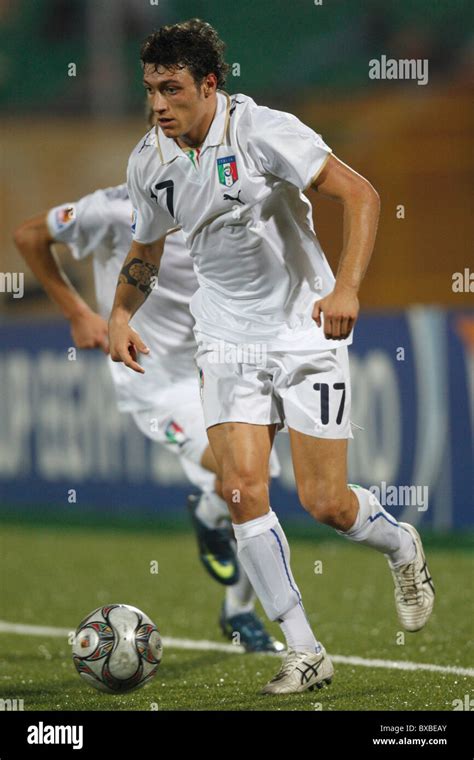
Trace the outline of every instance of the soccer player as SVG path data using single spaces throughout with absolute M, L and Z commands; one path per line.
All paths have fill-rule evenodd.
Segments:
M 332 681 L 332 661 L 310 627 L 292 571 L 287 540 L 268 499 L 268 460 L 276 431 L 287 425 L 299 498 L 304 508 L 317 520 L 332 527 L 349 540 L 367 545 L 386 555 L 395 583 L 395 602 L 400 621 L 410 632 L 422 628 L 432 611 L 434 591 L 417 531 L 411 525 L 398 523 L 367 489 L 347 484 L 347 440 L 352 437 L 350 426 L 350 383 L 347 355 L 359 309 L 358 290 L 373 250 L 379 213 L 379 196 L 369 182 L 334 156 L 321 137 L 290 114 L 259 106 L 246 94 L 228 95 L 223 89 L 228 68 L 223 57 L 224 45 L 213 27 L 197 19 L 160 29 L 148 37 L 140 50 L 145 84 L 158 124 L 130 155 L 127 184 L 136 213 L 135 237 L 120 276 L 109 326 L 111 358 L 141 372 L 134 353 L 147 351 L 146 345 L 127 324 L 145 300 L 149 289 L 143 285 L 158 274 L 166 231 L 176 224 L 182 229 L 200 285 L 191 302 L 198 345 L 197 362 L 201 370 L 203 407 L 209 440 L 221 474 L 223 493 L 230 510 L 240 559 L 269 618 L 279 622 L 289 647 L 280 671 L 262 690 L 270 694 L 300 692 Z M 310 203 L 302 192 L 309 188 L 344 205 L 343 247 L 335 279 L 314 232 Z M 241 345 L 265 348 L 265 365 L 238 359 Z M 216 340 L 224 345 L 223 360 L 215 361 Z
M 120 411 L 130 412 L 138 428 L 149 438 L 157 441 L 179 457 L 186 476 L 203 494 L 199 497 L 188 497 L 188 503 L 198 542 L 201 561 L 210 575 L 227 588 L 218 623 L 226 637 L 235 640 L 236 632 L 247 651 L 279 651 L 283 646 L 271 637 L 254 611 L 255 595 L 244 570 L 236 556 L 226 503 L 221 497 L 216 464 L 208 443 L 199 394 L 198 374 L 193 356 L 196 350 L 189 302 L 197 287 L 191 260 L 185 248 L 182 233 L 176 232 L 167 238 L 160 274 L 160 287 L 154 290 L 146 305 L 133 323 L 150 345 L 150 355 L 143 358 L 144 375 L 134 374 L 123 366 L 108 361 Z M 132 240 L 132 208 L 126 184 L 96 191 L 73 203 L 62 204 L 22 224 L 15 232 L 15 242 L 20 252 L 50 297 L 70 323 L 75 345 L 79 348 L 100 348 L 108 354 L 107 319 L 111 309 L 118 275 Z M 53 243 L 65 243 L 75 259 L 82 260 L 92 254 L 95 285 L 99 314 L 90 309 L 68 280 L 51 248 Z M 278 474 L 278 459 L 274 456 L 273 474 Z

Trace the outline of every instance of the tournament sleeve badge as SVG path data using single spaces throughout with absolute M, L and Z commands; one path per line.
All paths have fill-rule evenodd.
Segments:
M 57 233 L 61 231 L 68 227 L 76 218 L 76 210 L 74 205 L 70 204 L 71 205 L 60 206 L 55 212 L 54 219 Z
M 238 179 L 238 173 L 235 155 L 224 157 L 217 159 L 217 165 L 219 178 L 219 182 L 226 187 L 231 187 Z

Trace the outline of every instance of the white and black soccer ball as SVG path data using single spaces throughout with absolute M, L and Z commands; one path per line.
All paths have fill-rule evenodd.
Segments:
M 111 604 L 96 609 L 81 621 L 76 631 L 73 647 L 73 660 L 76 668 L 82 678 L 95 688 L 110 693 L 122 693 L 131 691 L 142 686 L 155 676 L 162 657 L 162 642 L 160 634 L 156 626 L 147 615 L 135 607 L 123 604 Z

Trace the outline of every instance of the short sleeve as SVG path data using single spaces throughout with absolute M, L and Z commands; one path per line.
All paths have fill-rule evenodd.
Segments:
M 141 179 L 139 169 L 134 153 L 128 163 L 127 178 L 128 189 L 133 208 L 133 218 L 132 229 L 133 239 L 140 243 L 146 244 L 154 242 L 165 236 L 169 229 L 176 227 L 176 222 L 168 211 L 159 204 L 158 195 L 154 193 L 152 187 L 147 187 L 146 183 Z M 162 197 L 167 198 L 166 193 L 161 193 Z M 167 192 L 173 192 L 171 187 Z
M 110 224 L 107 215 L 104 211 L 104 201 L 100 191 L 96 192 L 82 198 L 78 202 L 68 203 L 54 207 L 47 213 L 47 226 L 52 237 L 55 241 L 65 243 L 71 250 L 73 257 L 77 259 L 85 258 L 99 247 L 109 233 Z
M 256 106 L 252 114 L 252 122 L 248 142 L 248 151 L 258 167 L 263 174 L 270 174 L 293 184 L 301 190 L 305 190 L 319 174 L 332 152 L 319 135 L 292 114 L 263 107 Z

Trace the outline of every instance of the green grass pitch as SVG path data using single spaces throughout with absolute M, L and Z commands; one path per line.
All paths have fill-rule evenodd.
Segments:
M 158 674 L 150 684 L 128 695 L 106 695 L 95 691 L 79 678 L 72 663 L 71 648 L 65 638 L 0 633 L 0 699 L 24 699 L 24 710 L 332 710 L 453 710 L 453 701 L 474 693 L 473 677 L 457 674 L 338 664 L 332 685 L 319 691 L 283 697 L 263 697 L 257 692 L 279 667 L 279 658 L 266 655 L 243 655 L 216 651 L 184 650 L 166 646 Z M 73 629 L 82 618 L 99 605 L 116 602 L 130 603 L 146 611 L 165 637 L 225 642 L 216 624 L 224 589 L 208 577 L 200 565 L 191 531 L 123 529 L 21 525 L 6 522 L 0 525 L 0 620 Z M 352 546 L 338 537 L 331 539 L 322 531 L 311 538 L 295 537 L 291 539 L 293 569 L 313 628 L 331 654 L 469 668 L 473 662 L 472 610 L 467 607 L 472 584 L 472 560 L 466 549 L 433 545 L 426 549 L 437 592 L 435 611 L 425 630 L 415 634 L 405 633 L 405 644 L 396 643 L 400 628 L 394 610 L 392 580 L 384 557 L 363 547 Z M 158 562 L 158 573 L 150 572 L 152 561 Z M 315 573 L 316 562 L 322 562 L 322 573 Z M 279 627 L 272 623 L 271 630 L 279 637 Z

